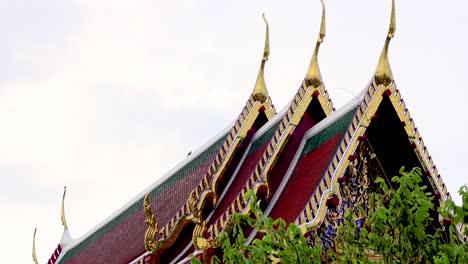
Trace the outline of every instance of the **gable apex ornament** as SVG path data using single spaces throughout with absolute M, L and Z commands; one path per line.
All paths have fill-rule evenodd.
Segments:
M 32 252 L 32 256 L 34 264 L 38 264 L 37 255 L 36 256 L 35 240 L 37 230 L 37 226 L 34 231 L 33 237 Z
M 392 6 L 390 22 L 386 40 L 383 48 L 374 78 L 377 85 L 381 85 L 388 86 L 393 82 L 393 76 L 390 64 L 388 58 L 388 50 L 390 41 L 394 36 L 396 30 L 395 7 L 395 0 L 392 0 Z
M 264 14 L 263 13 L 262 17 L 266 25 L 266 30 L 265 43 L 262 61 L 261 64 L 254 89 L 253 94 L 254 99 L 263 103 L 268 99 L 268 93 L 265 82 L 264 77 L 264 69 L 266 62 L 269 58 L 270 51 L 269 36 L 269 26 Z
M 318 59 L 318 54 L 320 46 L 324 39 L 326 35 L 326 20 L 325 5 L 323 0 L 321 0 L 322 8 L 322 14 L 320 30 L 313 55 L 311 59 L 309 67 L 306 76 L 305 81 L 307 86 L 312 86 L 315 88 L 317 88 L 323 83 L 321 73 L 319 68 Z

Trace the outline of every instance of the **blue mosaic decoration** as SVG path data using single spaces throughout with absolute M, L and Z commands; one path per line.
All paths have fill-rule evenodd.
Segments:
M 311 231 L 308 237 L 308 245 L 312 246 L 319 244 L 325 249 L 331 249 L 336 250 L 335 240 L 338 232 L 338 228 L 345 222 L 345 212 L 352 208 L 358 230 L 363 228 L 369 209 L 368 202 L 372 192 L 378 192 L 378 187 L 374 183 L 375 179 L 384 173 L 367 139 L 363 137 L 355 153 L 349 157 L 349 164 L 345 172 L 338 180 L 340 193 L 332 195 L 327 202 L 327 210 L 323 223 L 316 229 Z

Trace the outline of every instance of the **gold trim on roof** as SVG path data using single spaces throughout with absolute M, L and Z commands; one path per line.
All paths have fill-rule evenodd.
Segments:
M 386 40 L 380 58 L 375 75 L 375 81 L 378 85 L 383 84 L 381 85 L 388 86 L 393 80 L 393 76 L 391 68 L 389 63 L 388 56 L 388 50 L 390 41 L 393 37 L 396 29 L 395 14 L 395 0 L 392 0 L 392 6 L 390 22 Z
M 339 193 L 338 178 L 342 176 L 350 162 L 348 158 L 355 152 L 359 144 L 359 137 L 364 135 L 372 119 L 371 117 L 376 113 L 384 97 L 388 96 L 392 105 L 400 120 L 408 137 L 413 143 L 414 150 L 421 163 L 423 169 L 426 173 L 428 179 L 438 197 L 441 204 L 446 200 L 451 198 L 426 147 L 399 91 L 393 81 L 389 86 L 380 85 L 374 80 L 369 86 L 368 90 L 357 109 L 357 111 L 348 130 L 344 135 L 353 135 L 350 137 L 344 137 L 321 181 L 319 183 L 316 190 L 300 215 L 296 218 L 295 223 L 300 226 L 303 233 L 316 228 L 324 221 L 327 207 L 326 202 L 332 193 Z
M 321 0 L 322 8 L 322 16 L 320 30 L 315 49 L 312 58 L 310 62 L 309 68 L 307 72 L 306 78 L 306 82 L 307 86 L 312 86 L 315 88 L 319 87 L 323 82 L 318 62 L 318 54 L 320 46 L 324 39 L 326 35 L 326 25 L 325 21 L 326 17 L 325 10 L 325 5 L 323 1 L 324 0 Z
M 38 264 L 38 262 L 36 254 L 35 241 L 37 228 L 35 228 L 33 236 L 32 252 L 33 263 L 34 262 L 36 264 Z
M 264 14 L 263 13 L 262 17 L 266 25 L 266 30 L 265 43 L 262 61 L 261 64 L 254 89 L 253 94 L 254 99 L 263 103 L 268 99 L 268 91 L 267 91 L 265 82 L 264 77 L 264 68 L 267 60 L 268 60 L 270 52 L 269 35 L 269 26 Z
M 277 113 L 268 94 L 264 80 L 263 72 L 265 63 L 268 59 L 270 53 L 269 36 L 269 26 L 264 16 L 263 18 L 266 24 L 266 31 L 265 44 L 262 62 L 256 84 L 254 90 L 238 117 L 231 130 L 227 135 L 225 142 L 222 145 L 205 175 L 189 196 L 187 201 L 161 230 L 159 241 L 161 245 L 161 249 L 169 247 L 174 243 L 183 227 L 188 222 L 193 222 L 199 219 L 197 214 L 202 211 L 207 200 L 212 199 L 212 203 L 216 205 L 218 196 L 217 185 L 219 178 L 223 175 L 226 170 L 227 166 L 232 159 L 239 146 L 247 135 L 262 111 L 269 120 Z M 197 229 L 194 237 L 198 237 L 200 229 Z M 191 211 L 196 210 L 197 212 Z
M 326 116 L 333 112 L 333 105 L 323 84 L 321 77 L 317 59 L 318 53 L 318 48 L 323 41 L 325 36 L 325 10 L 323 0 L 322 3 L 322 20 L 320 32 L 315 52 L 312 58 L 308 73 L 301 86 L 294 97 L 277 130 L 271 139 L 270 143 L 256 167 L 253 171 L 249 179 L 230 207 L 209 227 L 208 232 L 213 239 L 217 237 L 223 229 L 228 228 L 231 214 L 241 212 L 247 214 L 250 210 L 244 196 L 249 190 L 253 190 L 257 194 L 265 190 L 267 195 L 271 195 L 269 187 L 268 178 L 271 169 L 273 168 L 290 136 L 292 135 L 301 118 L 314 98 L 318 100 Z
M 152 212 L 151 207 L 149 200 L 151 194 L 150 192 L 145 195 L 144 199 L 144 203 L 145 221 L 148 226 L 148 228 L 145 234 L 145 236 L 144 241 L 146 250 L 150 251 L 154 254 L 158 253 L 157 252 L 161 247 L 162 246 L 159 240 L 160 236 L 160 231 L 158 223 L 156 220 L 155 216 Z
M 63 225 L 65 230 L 68 230 L 68 227 L 65 216 L 65 208 L 64 203 L 66 192 L 66 187 L 65 185 L 62 199 L 61 213 L 61 217 L 62 225 Z

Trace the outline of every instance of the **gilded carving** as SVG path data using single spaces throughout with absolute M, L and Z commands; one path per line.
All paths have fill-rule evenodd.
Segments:
M 193 233 L 192 238 L 193 243 L 196 250 L 205 250 L 209 248 L 213 248 L 218 247 L 216 239 L 210 239 L 206 238 L 206 234 L 207 230 L 206 223 L 202 216 L 199 208 L 198 207 L 198 202 L 195 198 L 193 192 L 190 194 L 188 203 L 191 214 L 189 218 L 195 225 Z
M 194 231 L 193 232 L 192 239 L 194 246 L 197 250 L 200 250 L 205 248 L 207 244 L 206 240 L 204 237 L 204 235 L 206 231 L 206 224 L 203 218 L 197 205 L 198 203 L 196 199 L 193 197 L 195 197 L 193 192 L 190 194 L 188 203 L 190 212 L 191 212 L 191 216 L 189 217 L 195 225 Z
M 321 244 L 323 248 L 332 249 L 339 252 L 340 246 L 335 244 L 338 228 L 345 222 L 344 215 L 347 209 L 352 209 L 354 214 L 354 218 L 359 228 L 363 228 L 369 207 L 369 200 L 371 193 L 377 191 L 377 187 L 372 184 L 376 178 L 383 174 L 382 170 L 370 146 L 367 141 L 361 141 L 356 152 L 356 159 L 350 161 L 344 174 L 339 179 L 339 194 L 341 197 L 341 201 L 336 207 L 334 203 L 329 203 L 323 222 L 317 229 L 310 232 L 309 241 L 311 245 Z
M 157 254 L 157 252 L 162 246 L 162 242 L 160 241 L 161 235 L 160 229 L 154 214 L 153 214 L 151 209 L 151 205 L 149 201 L 150 195 L 150 193 L 147 193 L 144 198 L 144 203 L 145 221 L 148 226 L 148 228 L 145 234 L 145 248 L 153 253 L 153 254 Z

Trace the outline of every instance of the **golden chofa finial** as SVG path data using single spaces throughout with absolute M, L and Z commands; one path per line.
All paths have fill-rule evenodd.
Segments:
M 61 216 L 62 225 L 63 225 L 65 230 L 68 230 L 68 227 L 66 222 L 65 213 L 64 203 L 66 192 L 66 187 L 65 185 L 62 199 Z
M 265 44 L 264 49 L 263 56 L 259 72 L 257 78 L 253 93 L 253 96 L 256 101 L 260 101 L 262 103 L 266 101 L 268 97 L 268 91 L 267 91 L 265 82 L 264 77 L 264 70 L 265 64 L 269 57 L 270 52 L 269 35 L 269 26 L 264 14 L 262 16 L 264 21 L 266 25 L 266 31 Z
M 324 39 L 326 35 L 326 31 L 325 18 L 326 20 L 325 11 L 325 5 L 323 1 L 324 0 L 321 0 L 322 8 L 322 16 L 320 30 L 316 45 L 310 64 L 306 77 L 306 85 L 308 86 L 312 86 L 315 88 L 319 87 L 322 83 L 322 79 L 318 63 L 318 53 L 320 46 Z
M 393 37 L 396 29 L 395 14 L 395 0 L 392 0 L 392 6 L 390 22 L 389 28 L 387 36 L 384 47 L 381 54 L 377 69 L 375 75 L 375 81 L 377 85 L 382 85 L 386 86 L 390 85 L 393 80 L 393 76 L 390 65 L 388 59 L 388 49 L 390 41 Z
M 38 264 L 37 256 L 36 255 L 35 240 L 37 228 L 35 228 L 33 236 L 32 252 L 33 263 L 34 262 L 36 264 Z

